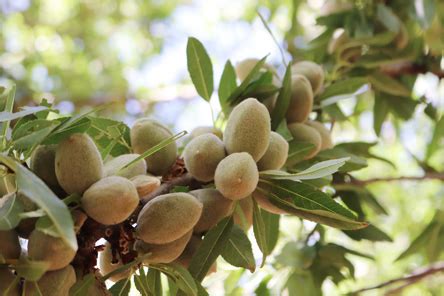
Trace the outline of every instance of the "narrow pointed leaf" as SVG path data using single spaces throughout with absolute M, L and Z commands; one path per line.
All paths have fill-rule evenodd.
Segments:
M 128 296 L 131 288 L 131 277 L 129 277 L 121 280 L 114 284 L 109 290 L 113 296 Z
M 309 185 L 300 182 L 287 180 L 274 180 L 272 181 L 260 179 L 259 184 L 260 191 L 266 195 L 272 203 L 285 210 L 297 216 L 319 223 L 346 230 L 360 229 L 366 227 L 369 223 L 357 221 L 355 215 L 349 210 L 333 200 L 332 198 L 323 192 Z
M 188 268 L 191 274 L 197 281 L 201 282 L 206 275 L 212 265 L 219 255 L 220 255 L 229 239 L 232 227 L 233 227 L 233 220 L 231 216 L 222 220 L 215 226 L 207 232 L 204 239 L 202 243 L 196 252 L 196 255 L 192 259 Z
M 253 228 L 254 234 L 257 244 L 263 255 L 262 260 L 261 267 L 264 265 L 267 257 L 270 253 L 267 242 L 266 234 L 266 230 L 264 220 L 262 216 L 262 211 L 255 200 L 254 198 L 253 200 Z
M 256 64 L 250 72 L 237 88 L 231 93 L 227 100 L 227 101 L 231 106 L 235 102 L 242 93 L 246 90 L 250 83 L 263 66 L 268 55 L 267 55 L 257 62 Z
M 291 64 L 289 64 L 286 69 L 285 76 L 284 74 L 283 84 L 276 101 L 276 104 L 271 114 L 271 124 L 272 130 L 276 130 L 284 118 L 290 103 L 292 92 L 291 66 Z
M 52 221 L 57 232 L 60 236 L 73 250 L 77 250 L 77 241 L 74 229 L 74 225 L 71 214 L 67 207 L 49 188 L 45 183 L 32 172 L 16 162 L 11 163 L 10 159 L 0 154 L 0 161 L 7 164 L 12 164 L 11 169 L 15 171 L 16 175 L 17 185 L 18 190 L 39 206 L 47 215 Z
M 237 85 L 236 80 L 236 74 L 233 66 L 230 60 L 229 59 L 226 63 L 220 80 L 218 92 L 219 100 L 221 107 L 225 114 L 227 114 L 229 106 L 227 101 L 232 92 L 236 89 Z
M 333 174 L 351 158 L 347 157 L 345 158 L 335 159 L 323 161 L 315 164 L 308 168 L 300 172 L 292 174 L 287 173 L 283 171 L 276 170 L 272 170 L 260 172 L 260 176 L 267 179 L 274 179 L 299 180 L 306 180 L 317 179 L 325 177 Z
M 193 37 L 189 37 L 186 50 L 187 56 L 187 65 L 189 74 L 198 94 L 207 101 L 209 101 L 211 97 L 213 90 L 213 70 L 211 61 L 204 47 L 201 42 L 197 39 Z
M 9 230 L 15 228 L 19 223 L 22 219 L 20 215 L 23 211 L 23 206 L 16 197 L 16 193 L 11 193 L 6 195 L 1 198 L 4 202 L 0 208 L 0 230 Z
M 241 267 L 248 269 L 253 273 L 255 269 L 255 262 L 252 250 L 251 243 L 248 238 L 244 231 L 237 226 L 238 225 L 233 225 L 230 236 L 226 245 L 221 254 L 224 259 L 229 263 L 234 266 Z

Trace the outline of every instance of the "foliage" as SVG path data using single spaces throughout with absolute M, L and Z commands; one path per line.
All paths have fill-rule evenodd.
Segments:
M 143 295 L 158 295 L 167 290 L 188 295 L 207 295 L 204 279 L 219 256 L 232 266 L 254 271 L 264 267 L 271 273 L 285 271 L 284 281 L 277 286 L 267 275 L 259 281 L 254 293 L 264 295 L 286 291 L 291 295 L 322 295 L 324 283 L 331 282 L 344 292 L 344 285 L 358 279 L 354 258 L 359 257 L 379 264 L 379 254 L 370 254 L 374 249 L 362 252 L 347 246 L 396 243 L 399 232 L 387 232 L 384 224 L 393 214 L 382 199 L 383 189 L 371 185 L 385 179 L 361 179 L 369 165 L 375 164 L 388 170 L 397 170 L 399 165 L 388 153 L 375 153 L 377 142 L 349 141 L 320 152 L 313 158 L 305 160 L 313 144 L 294 141 L 286 126 L 285 117 L 291 95 L 291 63 L 284 64 L 289 55 L 293 61 L 311 60 L 323 65 L 326 75 L 324 88 L 314 99 L 314 118 L 331 126 L 351 123 L 356 125 L 361 115 L 369 111 L 373 118 L 373 133 L 383 139 L 384 126 L 392 124 L 398 133 L 403 124 L 419 117 L 427 121 L 432 132 L 421 157 L 412 156 L 423 176 L 412 180 L 433 179 L 444 180 L 441 161 L 444 117 L 441 107 L 425 97 L 414 94 L 414 85 L 419 75 L 429 72 L 440 78 L 444 77 L 441 66 L 444 30 L 444 4 L 434 0 L 423 0 L 421 10 L 411 1 L 338 1 L 315 20 L 322 32 L 303 47 L 296 42 L 302 30 L 297 15 L 301 7 L 298 1 L 292 2 L 290 13 L 292 23 L 284 41 L 282 86 L 277 87 L 272 83 L 273 72 L 263 68 L 269 57 L 265 56 L 258 60 L 244 80 L 238 81 L 232 61 L 226 62 L 219 80 L 214 76 L 211 55 L 197 38 L 189 37 L 186 51 L 188 71 L 198 95 L 209 103 L 216 92 L 222 111 L 215 124 L 222 128 L 231 110 L 246 98 L 255 96 L 260 102 L 276 94 L 277 102 L 271 114 L 272 129 L 282 135 L 290 144 L 286 170 L 261 171 L 258 188 L 273 205 L 289 214 L 281 217 L 266 211 L 253 201 L 253 230 L 248 233 L 235 224 L 232 216 L 225 218 L 205 234 L 203 241 L 187 269 L 177 264 L 151 264 L 147 270 L 139 266 L 140 258 L 123 266 L 122 270 L 139 267 L 132 278 L 118 281 L 108 290 L 114 295 L 128 295 L 132 285 Z M 67 242 L 75 250 L 77 246 L 71 213 L 80 206 L 75 196 L 67 196 L 61 200 L 37 177 L 27 168 L 28 159 L 39 144 L 57 144 L 73 133 L 87 133 L 92 137 L 104 159 L 130 152 L 129 128 L 125 123 L 98 115 L 100 108 L 79 116 L 65 116 L 45 100 L 36 107 L 26 107 L 14 112 L 15 85 L 1 93 L 1 164 L 3 202 L 0 211 L 0 230 L 13 229 L 24 219 L 31 217 L 46 217 L 46 223 L 40 222 L 39 227 Z M 393 264 L 408 264 L 414 255 L 424 262 L 433 263 L 443 258 L 444 229 L 442 215 L 442 201 L 435 200 L 432 217 L 409 233 L 410 243 L 393 258 Z M 85 44 L 92 57 L 78 57 L 74 50 L 69 56 L 81 68 L 67 88 L 56 88 L 51 91 L 59 97 L 87 99 L 95 90 L 94 84 L 101 84 L 111 95 L 124 96 L 128 91 L 126 82 L 119 78 L 103 81 L 84 67 L 84 59 L 92 60 L 104 58 L 102 45 L 94 49 L 91 35 Z M 19 262 L 5 262 L 27 281 L 36 281 L 47 269 L 44 263 L 21 258 Z M 49 50 L 43 54 L 43 64 L 60 78 L 64 75 L 60 60 L 67 59 Z M 147 151 L 139 158 L 123 167 L 128 167 L 139 160 L 156 152 L 186 134 L 182 132 Z M 17 197 L 17 189 L 38 205 L 39 210 L 26 214 L 22 202 Z M 286 221 L 300 221 L 299 233 L 278 240 L 279 234 L 286 231 Z M 18 92 L 32 93 L 31 83 L 25 79 L 16 79 Z M 244 274 L 236 270 L 226 279 L 225 288 L 227 293 L 231 281 L 237 283 Z M 76 289 L 87 289 L 93 280 L 88 276 L 76 284 Z M 122 65 L 108 61 L 107 67 L 120 73 Z M 271 24 L 277 8 L 272 3 L 268 20 Z M 35 66 L 41 62 L 31 55 L 25 62 Z M 338 234 L 345 245 L 340 245 L 329 233 Z M 351 98 L 355 102 L 351 111 L 344 108 Z M 75 35 L 63 26 L 60 34 Z M 171 8 L 158 6 L 162 16 Z M 256 260 L 255 248 L 262 253 L 261 261 Z M 88 81 L 87 87 L 78 88 L 79 81 Z M 441 288 L 425 287 L 439 294 Z M 261 15 L 268 32 L 273 32 Z M 3 18 L 2 22 L 23 22 Z M 168 288 L 162 280 L 162 276 L 168 278 Z M 408 212 L 395 219 L 404 219 Z M 180 184 L 174 188 L 188 189 Z M 282 6 L 290 7 L 284 0 Z M 7 71 L 3 75 L 13 75 Z

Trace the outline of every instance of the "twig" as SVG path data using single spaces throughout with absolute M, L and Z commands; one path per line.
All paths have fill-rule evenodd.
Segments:
M 395 177 L 373 178 L 365 180 L 360 180 L 350 175 L 347 174 L 348 180 L 338 180 L 334 181 L 332 185 L 333 185 L 335 189 L 340 190 L 355 190 L 359 187 L 364 187 L 371 184 L 379 182 L 388 182 L 411 181 L 434 180 L 439 180 L 444 181 L 444 173 L 427 172 L 422 176 L 403 176 Z
M 428 179 L 433 180 L 439 180 L 444 181 L 444 173 L 427 173 L 422 176 L 407 176 L 393 177 L 379 178 L 375 178 L 364 180 L 359 180 L 355 178 L 352 178 L 349 184 L 360 186 L 366 186 L 366 185 L 378 182 L 383 182 L 404 181 L 419 181 Z
M 375 286 L 365 288 L 349 293 L 351 295 L 358 295 L 363 292 L 382 288 L 396 283 L 405 282 L 404 284 L 397 288 L 391 290 L 386 293 L 386 295 L 393 295 L 399 292 L 406 287 L 415 283 L 425 278 L 434 274 L 439 273 L 444 271 L 444 262 L 438 262 L 427 267 L 423 267 L 413 271 L 410 275 L 399 278 L 393 279 L 382 283 Z
M 200 186 L 203 184 L 199 182 L 190 175 L 186 173 L 186 174 L 176 178 L 164 183 L 157 189 L 151 193 L 141 198 L 141 202 L 143 205 L 155 197 L 169 192 L 176 186 L 189 186 L 191 190 L 202 187 Z

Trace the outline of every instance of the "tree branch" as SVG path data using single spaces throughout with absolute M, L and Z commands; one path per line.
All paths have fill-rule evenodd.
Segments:
M 375 286 L 365 288 L 349 293 L 352 295 L 359 295 L 360 293 L 389 286 L 397 283 L 404 282 L 404 284 L 398 287 L 387 292 L 386 295 L 393 295 L 399 292 L 406 287 L 415 283 L 427 277 L 437 273 L 444 272 L 444 260 L 443 262 L 439 262 L 431 265 L 427 267 L 423 267 L 413 271 L 410 275 L 399 278 L 393 279 L 382 283 Z
M 183 175 L 175 178 L 162 184 L 160 187 L 151 193 L 141 198 L 141 202 L 143 205 L 155 197 L 164 194 L 169 193 L 174 187 L 179 186 L 188 186 L 191 190 L 195 189 L 200 188 L 202 184 L 187 173 Z
M 382 182 L 388 182 L 411 181 L 434 180 L 439 180 L 444 181 L 444 173 L 439 173 L 429 172 L 421 176 L 403 176 L 395 177 L 373 178 L 365 180 L 360 180 L 348 174 L 349 180 L 343 181 L 334 182 L 333 185 L 336 189 L 349 189 L 349 187 L 363 187 L 373 183 Z

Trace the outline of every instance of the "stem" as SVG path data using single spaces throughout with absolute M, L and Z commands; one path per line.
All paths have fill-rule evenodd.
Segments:
M 434 180 L 439 180 L 444 181 L 444 173 L 426 173 L 422 176 L 405 176 L 393 177 L 377 178 L 373 178 L 365 180 L 360 180 L 350 176 L 351 178 L 349 182 L 346 182 L 333 184 L 336 189 L 344 189 L 351 188 L 357 186 L 363 187 L 373 183 L 382 182 L 388 182 L 407 181 L 411 181 Z
M 365 288 L 349 293 L 352 295 L 357 295 L 363 292 L 382 288 L 400 282 L 405 282 L 400 286 L 387 292 L 386 295 L 393 295 L 399 292 L 406 287 L 415 283 L 425 278 L 434 274 L 439 273 L 444 271 L 444 260 L 443 262 L 439 262 L 431 265 L 427 267 L 423 267 L 413 271 L 410 275 L 390 280 L 382 283 L 375 286 Z
M 181 176 L 164 183 L 157 189 L 151 193 L 141 198 L 141 202 L 143 206 L 145 204 L 149 201 L 157 196 L 168 193 L 176 186 L 188 186 L 191 190 L 195 189 L 200 188 L 202 184 L 195 179 L 190 175 L 186 172 L 185 174 Z

